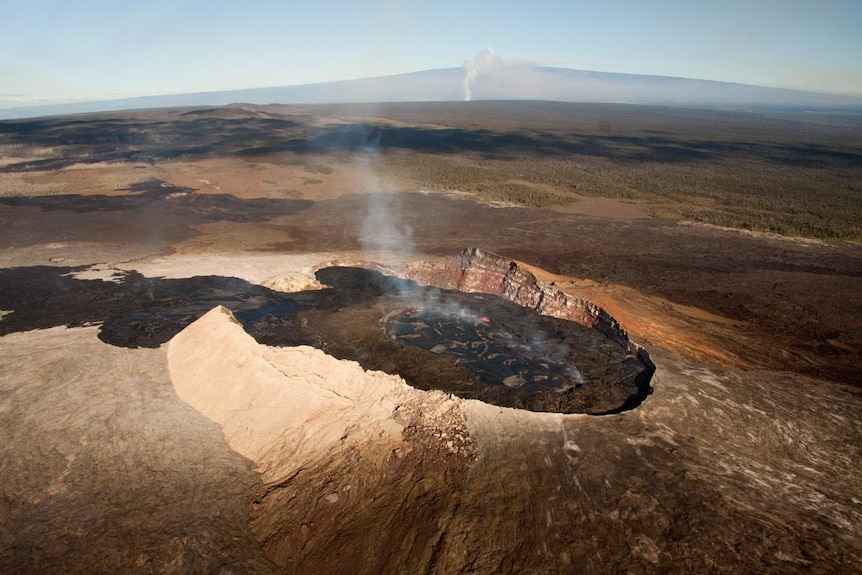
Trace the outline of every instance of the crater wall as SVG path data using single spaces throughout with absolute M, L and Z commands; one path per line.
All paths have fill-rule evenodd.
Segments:
M 455 289 L 466 292 L 478 292 L 498 295 L 524 307 L 536 310 L 540 314 L 570 321 L 599 330 L 625 348 L 634 353 L 654 372 L 655 366 L 646 349 L 631 340 L 619 322 L 604 310 L 586 299 L 571 295 L 541 281 L 531 272 L 515 260 L 473 246 L 464 250 L 459 256 L 430 264 L 426 263 L 413 264 L 406 275 L 418 282 L 449 289 Z

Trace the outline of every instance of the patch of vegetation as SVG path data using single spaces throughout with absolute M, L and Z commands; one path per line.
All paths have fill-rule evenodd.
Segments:
M 303 185 L 315 185 L 323 183 L 323 181 L 317 178 L 304 177 L 303 180 Z
M 851 111 L 840 114 L 732 112 L 615 105 L 526 102 L 489 102 L 467 106 L 459 103 L 377 104 L 370 106 L 318 106 L 301 115 L 286 115 L 229 107 L 180 112 L 127 111 L 65 119 L 55 118 L 0 122 L 0 174 L 48 173 L 76 165 L 105 162 L 160 163 L 231 155 L 252 162 L 300 168 L 311 175 L 333 173 L 332 165 L 355 165 L 358 158 L 377 173 L 427 189 L 469 191 L 484 198 L 540 206 L 560 205 L 583 195 L 649 203 L 651 212 L 665 217 L 794 235 L 862 241 L 859 224 L 862 218 L 862 114 Z M 344 120 L 323 125 L 313 121 L 318 114 Z M 307 177 L 304 186 L 322 183 L 319 178 Z
M 821 213 L 792 214 L 775 211 L 742 207 L 738 208 L 727 207 L 722 209 L 709 209 L 683 212 L 683 217 L 691 221 L 732 228 L 773 233 L 794 237 L 810 237 L 826 239 L 839 239 L 859 241 L 862 236 L 862 226 L 858 220 L 850 221 L 844 218 L 827 217 Z
M 502 184 L 480 185 L 471 191 L 485 200 L 511 203 L 534 207 L 546 207 L 569 204 L 578 201 L 574 197 L 546 191 L 522 184 L 512 183 L 504 183 Z
M 300 153 L 282 151 L 276 148 L 270 147 L 255 147 L 253 148 L 248 148 L 237 151 L 233 154 L 251 163 L 264 163 L 281 166 L 298 167 L 303 166 L 308 160 Z
M 285 197 L 295 199 L 301 199 L 303 196 L 303 192 L 299 190 L 293 189 L 282 189 L 277 191 L 285 196 Z
M 317 173 L 328 175 L 334 171 L 330 166 L 321 164 L 310 164 L 303 167 L 306 172 Z
M 518 203 L 554 206 L 556 198 L 533 199 L 525 189 L 496 192 L 512 180 L 566 198 L 589 196 L 649 203 L 652 215 L 675 220 L 691 220 L 735 228 L 769 231 L 785 235 L 862 241 L 862 146 L 844 132 L 769 120 L 767 127 L 741 123 L 752 118 L 738 113 L 714 120 L 707 111 L 702 118 L 660 118 L 651 111 L 641 119 L 616 127 L 616 133 L 602 134 L 580 128 L 566 136 L 564 121 L 559 130 L 548 129 L 557 147 L 569 141 L 574 153 L 567 155 L 552 153 L 491 154 L 467 151 L 457 154 L 428 154 L 388 153 L 389 168 L 429 189 L 473 191 L 484 197 L 499 199 L 508 196 Z M 606 139 L 611 143 L 575 146 L 591 137 Z M 640 122 L 664 124 L 661 131 Z M 724 124 L 729 118 L 738 124 Z M 862 130 L 862 117 L 856 120 Z M 648 134 L 663 133 L 660 138 Z

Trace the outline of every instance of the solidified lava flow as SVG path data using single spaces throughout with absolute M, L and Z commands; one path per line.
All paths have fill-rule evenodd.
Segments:
M 438 354 L 447 354 L 462 362 L 484 382 L 524 390 L 555 390 L 561 392 L 584 384 L 584 378 L 572 362 L 575 356 L 573 347 L 559 332 L 555 338 L 539 331 L 523 334 L 510 325 L 464 309 L 447 310 L 432 307 L 410 308 L 386 319 L 386 331 L 395 340 Z
M 3 270 L 0 276 L 0 309 L 12 310 L 0 323 L 0 334 L 59 325 L 101 324 L 99 337 L 108 343 L 128 347 L 158 347 L 218 304 L 229 308 L 247 332 L 263 344 L 279 346 L 312 345 L 338 358 L 357 361 L 365 368 L 401 375 L 408 383 L 420 389 L 435 389 L 501 406 L 551 412 L 603 414 L 634 408 L 646 397 L 654 368 L 647 358 L 602 331 L 564 320 L 544 316 L 498 296 L 428 287 L 361 268 L 329 267 L 316 272 L 326 289 L 284 294 L 234 278 L 210 276 L 176 280 L 144 277 L 133 272 L 122 274 L 113 282 L 74 279 L 73 268 L 38 267 Z
M 303 331 L 315 333 L 306 342 L 327 342 L 321 347 L 334 356 L 360 362 L 364 367 L 401 375 L 410 384 L 421 389 L 438 389 L 466 398 L 472 398 L 500 406 L 552 412 L 603 414 L 634 408 L 647 396 L 654 367 L 644 356 L 600 330 L 569 321 L 545 316 L 495 295 L 427 287 L 362 269 L 333 267 L 320 270 L 317 275 L 330 288 L 320 293 L 317 303 L 297 313 Z
M 473 398 L 501 406 L 553 412 L 608 413 L 634 407 L 643 400 L 643 380 L 651 375 L 651 369 L 640 357 L 600 331 L 568 321 L 544 316 L 494 295 L 425 288 L 389 293 L 380 300 L 385 332 L 396 345 L 390 353 L 400 364 L 397 370 L 410 383 L 423 389 L 439 389 L 467 398 Z

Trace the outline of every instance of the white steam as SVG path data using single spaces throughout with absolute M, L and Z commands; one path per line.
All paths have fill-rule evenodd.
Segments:
M 379 135 L 368 134 L 365 145 L 356 153 L 354 160 L 363 176 L 362 186 L 364 190 L 365 206 L 366 210 L 359 231 L 359 238 L 364 252 L 376 258 L 386 258 L 394 253 L 410 253 L 414 251 L 413 231 L 409 224 L 403 219 L 402 200 L 397 192 L 385 191 L 388 187 L 382 183 L 376 174 L 374 166 L 381 161 Z
M 379 256 L 381 252 L 393 252 L 412 253 L 414 248 L 412 228 L 401 220 L 399 210 L 399 198 L 396 192 L 372 192 L 367 195 L 367 212 L 362 224 L 360 239 L 365 252 L 376 252 Z
M 491 46 L 485 50 L 479 53 L 473 59 L 464 62 L 463 67 L 465 74 L 462 84 L 464 97 L 464 101 L 470 101 L 473 95 L 472 90 L 474 82 L 480 71 L 486 71 L 494 68 L 500 65 L 502 61 Z

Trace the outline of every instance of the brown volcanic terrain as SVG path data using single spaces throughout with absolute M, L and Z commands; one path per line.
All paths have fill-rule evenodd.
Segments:
M 622 106 L 474 102 L 459 104 L 229 108 L 151 111 L 0 122 L 0 470 L 0 573 L 366 572 L 855 573 L 862 558 L 862 482 L 857 471 L 862 443 L 862 274 L 859 118 L 851 114 L 737 113 Z M 438 286 L 492 292 L 554 314 L 554 302 L 584 298 L 608 314 L 656 363 L 652 394 L 633 410 L 601 416 L 523 411 L 412 387 L 400 379 L 310 348 L 255 341 L 240 325 L 273 326 L 289 314 L 281 295 L 320 288 L 313 271 L 335 264 L 362 266 Z M 452 261 L 469 245 L 500 255 L 465 283 L 453 275 Z M 498 289 L 498 264 L 516 280 Z

